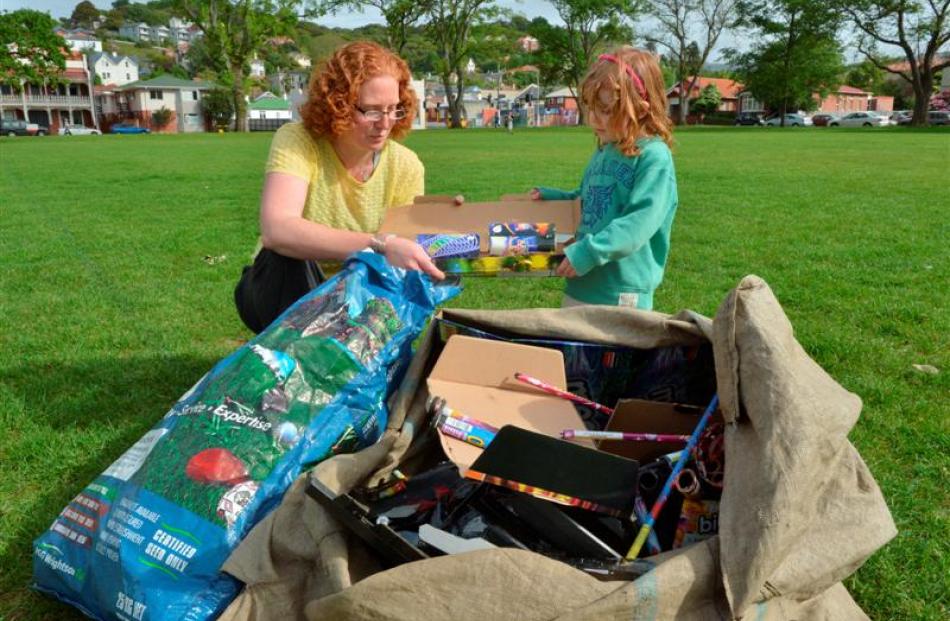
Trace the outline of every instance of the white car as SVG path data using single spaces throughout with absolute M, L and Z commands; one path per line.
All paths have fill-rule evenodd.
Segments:
M 59 128 L 58 133 L 60 135 L 99 135 L 101 134 L 100 130 L 82 125 L 66 125 Z
M 877 127 L 885 125 L 886 121 L 883 117 L 879 116 L 873 112 L 852 112 L 840 118 L 832 120 L 829 124 L 830 128 L 838 126 L 845 127 Z

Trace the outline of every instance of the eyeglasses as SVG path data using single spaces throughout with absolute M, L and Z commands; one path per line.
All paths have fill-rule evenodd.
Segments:
M 397 121 L 406 117 L 406 110 L 401 106 L 393 108 L 389 110 L 381 110 L 377 109 L 363 110 L 359 105 L 354 105 L 354 108 L 367 120 L 374 123 L 380 122 L 387 117 L 392 120 Z

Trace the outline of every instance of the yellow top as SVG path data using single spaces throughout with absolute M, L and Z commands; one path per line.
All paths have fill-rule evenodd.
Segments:
M 388 208 L 412 203 L 416 196 L 424 194 L 424 167 L 414 152 L 393 140 L 388 140 L 381 151 L 376 168 L 367 182 L 360 182 L 350 175 L 325 137 L 314 138 L 300 122 L 284 124 L 274 135 L 265 171 L 290 174 L 306 180 L 309 184 L 303 215 L 305 219 L 337 229 L 370 233 L 377 232 Z

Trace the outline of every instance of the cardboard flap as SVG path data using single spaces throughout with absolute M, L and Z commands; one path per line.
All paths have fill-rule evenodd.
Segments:
M 458 335 L 449 338 L 427 381 L 429 393 L 444 398 L 447 404 L 465 416 L 482 421 L 497 428 L 508 424 L 558 438 L 563 429 L 584 428 L 583 422 L 572 404 L 559 398 L 535 391 L 525 391 L 512 379 L 515 372 L 527 373 L 561 388 L 567 387 L 562 353 L 556 350 Z M 439 439 L 447 456 L 464 471 L 481 454 L 482 449 L 439 433 Z M 586 440 L 575 443 L 593 448 L 594 444 Z
M 658 433 L 688 435 L 692 433 L 705 408 L 696 406 L 635 399 L 626 399 L 618 402 L 614 412 L 607 425 L 605 430 L 638 433 Z M 598 447 L 603 451 L 637 460 L 644 463 L 665 454 L 677 451 L 685 447 L 685 443 L 622 441 L 604 441 L 598 442 Z M 711 422 L 722 422 L 722 414 L 718 409 L 713 415 Z
M 466 203 L 460 206 L 454 205 L 452 197 L 444 196 L 418 196 L 413 204 L 391 208 L 386 213 L 379 229 L 380 234 L 394 234 L 414 240 L 416 235 L 442 233 L 458 234 L 475 233 L 480 235 L 482 252 L 488 252 L 488 229 L 491 222 L 549 222 L 554 224 L 559 234 L 575 232 L 580 218 L 580 206 L 578 201 L 532 201 L 525 195 L 520 198 L 510 197 L 500 201 L 475 203 Z
M 449 338 L 428 379 L 488 387 L 513 387 L 512 378 L 516 372 L 526 373 L 562 389 L 566 389 L 566 377 L 562 352 L 556 350 L 512 343 L 482 339 L 460 335 L 454 335 Z

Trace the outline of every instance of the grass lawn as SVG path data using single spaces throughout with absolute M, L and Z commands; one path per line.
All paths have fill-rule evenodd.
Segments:
M 0 590 L 0 620 L 82 618 L 79 613 L 30 591 L 32 542 L 75 494 L 149 429 L 207 369 L 249 337 L 232 308 L 232 288 L 256 241 L 257 206 L 270 134 L 236 135 L 58 137 L 0 139 Z M 950 131 L 711 128 L 680 131 L 675 153 L 681 202 L 674 229 L 671 261 L 655 302 L 657 310 L 673 312 L 687 307 L 710 316 L 743 275 L 755 273 L 772 285 L 809 353 L 844 386 L 864 399 L 864 412 L 851 436 L 883 490 L 901 533 L 846 582 L 847 586 L 873 619 L 946 619 L 950 613 L 948 493 L 950 353 L 950 218 Z M 511 135 L 489 130 L 415 132 L 407 141 L 426 164 L 429 193 L 464 193 L 469 200 L 491 199 L 539 184 L 575 188 L 594 142 L 586 130 L 523 130 Z M 561 281 L 555 279 L 471 280 L 453 307 L 505 308 L 559 305 Z M 914 363 L 937 366 L 937 376 L 915 371 Z

